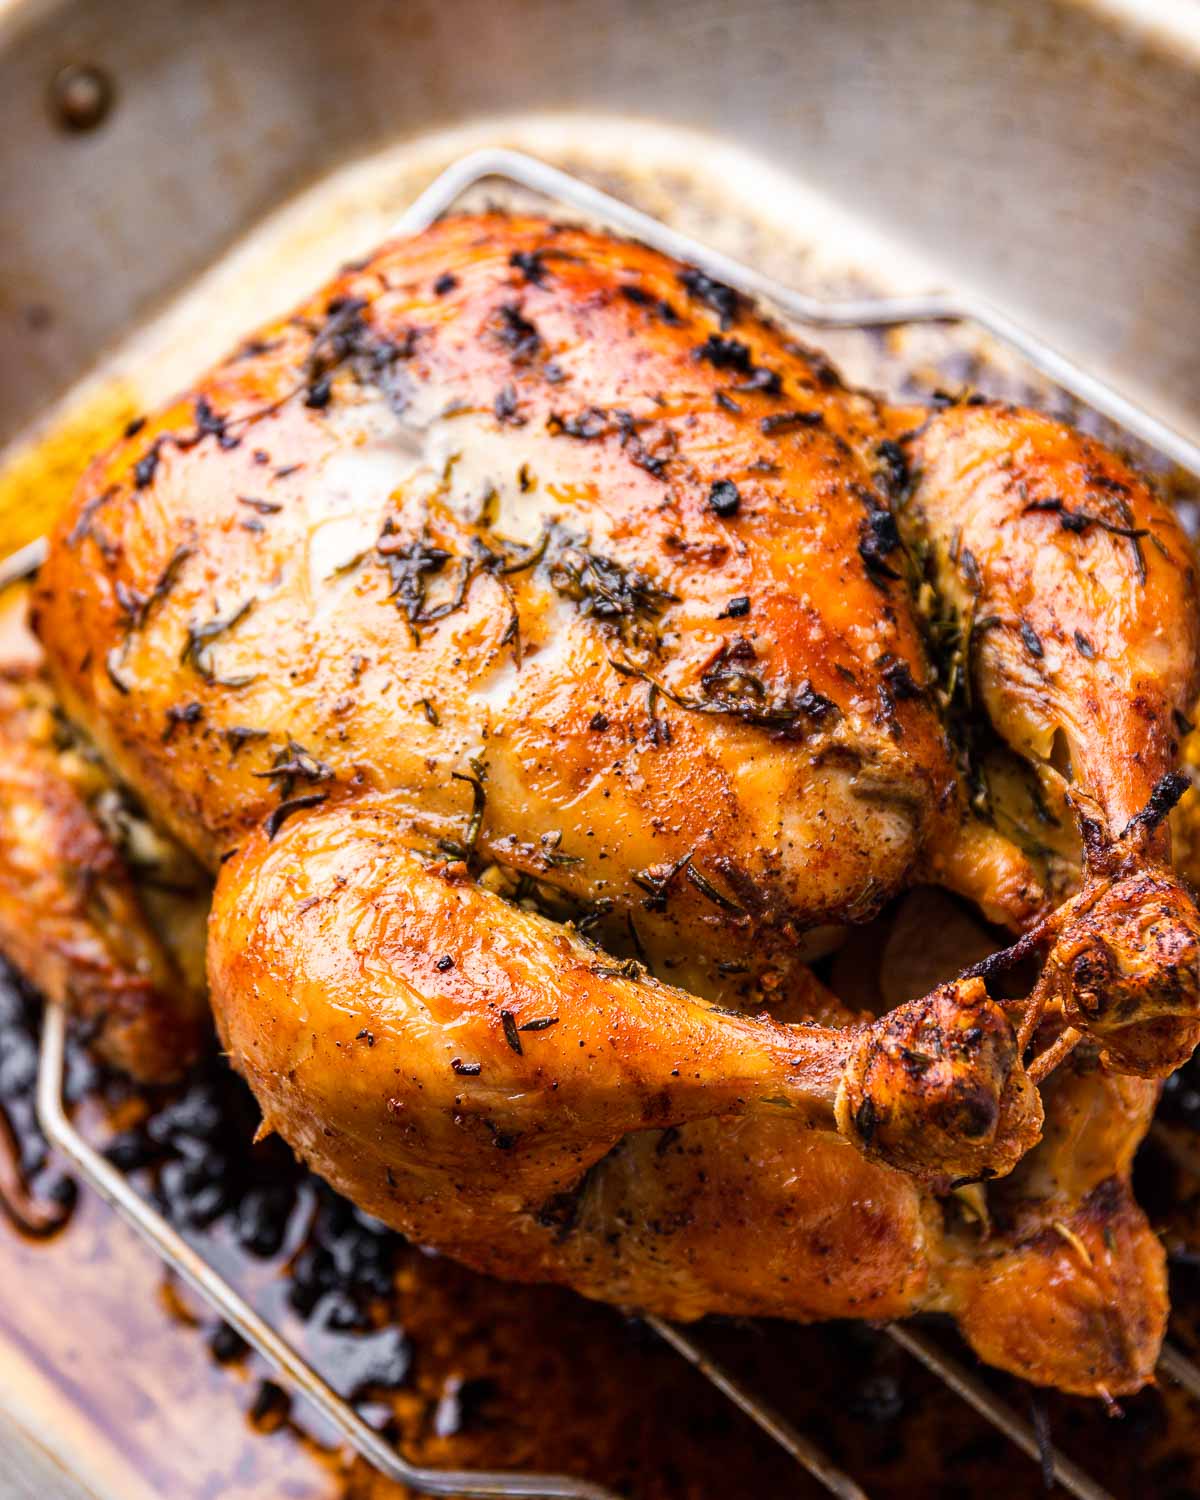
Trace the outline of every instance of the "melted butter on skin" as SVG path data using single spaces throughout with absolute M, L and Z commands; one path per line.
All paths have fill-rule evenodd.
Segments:
M 357 558 L 372 548 L 397 494 L 406 491 L 423 467 L 424 450 L 418 433 L 398 421 L 381 397 L 361 402 L 340 404 L 329 411 L 328 420 L 340 429 L 338 446 L 310 476 L 303 493 L 308 522 L 304 574 L 308 608 L 317 617 L 335 610 L 347 589 L 353 586 L 353 579 L 343 574 Z
M 575 653 L 575 633 L 581 626 L 573 605 L 547 590 L 539 600 L 536 612 L 522 613 L 523 629 L 528 632 L 521 667 L 517 666 L 515 654 L 507 649 L 496 657 L 490 667 L 471 684 L 472 701 L 488 714 L 493 733 L 499 732 L 518 692 L 528 693 L 530 674 L 537 676 L 539 693 L 552 691 L 555 683 L 570 684 L 573 694 L 577 668 L 571 660 Z
M 493 535 L 520 546 L 535 545 L 548 525 L 574 518 L 582 507 L 587 507 L 586 533 L 593 544 L 607 541 L 594 482 L 571 474 L 571 449 L 547 433 L 523 428 L 519 447 L 499 428 L 491 411 L 434 411 L 423 394 L 399 416 L 381 395 L 339 401 L 329 412 L 326 420 L 340 428 L 338 448 L 311 475 L 304 494 L 309 523 L 305 573 L 309 605 L 315 612 L 331 609 L 347 584 L 338 585 L 341 573 L 375 544 L 388 514 L 417 516 L 420 507 L 436 498 L 464 526 L 477 527 L 484 516 Z
M 498 426 L 493 415 L 472 410 L 436 418 L 424 431 L 425 464 L 445 480 L 441 499 L 463 524 L 476 525 L 486 508 L 490 530 L 503 539 L 526 546 L 535 544 L 548 524 L 572 521 L 577 508 L 587 506 L 586 529 L 593 543 L 606 538 L 603 509 L 595 505 L 599 490 L 593 481 L 570 475 L 572 452 L 565 442 L 531 426 L 522 429 L 519 446 Z
M 428 506 L 439 505 L 465 527 L 477 528 L 486 512 L 488 533 L 516 546 L 535 546 L 549 525 L 566 522 L 603 547 L 605 538 L 595 483 L 571 476 L 571 448 L 547 434 L 523 429 L 519 447 L 506 436 L 490 411 L 430 412 L 428 400 L 419 400 L 399 416 L 383 397 L 373 394 L 335 404 L 326 419 L 340 428 L 338 446 L 312 473 L 303 493 L 307 516 L 304 578 L 307 608 L 315 621 L 337 612 L 357 585 L 355 562 L 372 551 L 388 515 L 417 524 Z M 522 666 L 508 647 L 496 654 L 471 685 L 472 698 L 497 730 L 532 672 L 545 684 L 570 671 L 570 660 L 578 648 L 580 624 L 575 608 L 551 590 L 532 587 L 532 574 L 522 578 Z M 498 588 L 496 581 L 477 576 L 471 589 Z M 555 480 L 543 482 L 537 475 L 556 474 Z

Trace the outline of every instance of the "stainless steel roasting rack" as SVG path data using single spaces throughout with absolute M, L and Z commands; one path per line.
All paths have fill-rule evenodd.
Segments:
M 546 163 L 514 151 L 497 149 L 476 152 L 448 168 L 418 197 L 394 228 L 397 235 L 418 232 L 452 207 L 466 190 L 487 179 L 520 186 L 683 260 L 777 309 L 785 319 L 823 328 L 884 327 L 921 323 L 969 322 L 981 327 L 1071 394 L 1174 463 L 1200 477 L 1200 447 L 984 303 L 942 294 L 823 302 L 791 288 L 696 241 L 627 204 Z M 354 1450 L 385 1475 L 424 1495 L 618 1500 L 611 1489 L 575 1477 L 519 1472 L 452 1471 L 415 1466 L 398 1454 L 216 1270 L 204 1260 L 73 1125 L 63 1101 L 66 1019 L 59 1007 L 48 1006 L 43 1026 L 38 1084 L 38 1117 L 48 1139 L 154 1251 L 271 1365 L 283 1383 L 317 1409 Z M 879 1330 L 996 1428 L 1077 1500 L 1111 1500 L 1110 1494 L 923 1330 L 909 1323 Z M 845 1500 L 866 1500 L 863 1489 L 813 1442 L 704 1350 L 691 1333 L 655 1317 L 645 1318 L 650 1327 L 830 1493 Z M 1169 1344 L 1163 1351 L 1159 1371 L 1200 1401 L 1200 1367 Z M 0 563 L 0 587 L 34 570 L 44 555 L 45 541 L 36 541 Z

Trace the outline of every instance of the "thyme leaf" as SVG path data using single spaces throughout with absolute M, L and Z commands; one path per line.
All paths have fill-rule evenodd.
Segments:
M 272 841 L 286 820 L 298 811 L 322 804 L 327 800 L 328 793 L 314 793 L 281 802 L 269 815 L 264 823 L 264 829 L 267 835 L 268 841 Z
M 814 690 L 807 679 L 795 690 L 773 699 L 768 696 L 765 684 L 751 674 L 716 673 L 709 671 L 706 696 L 688 697 L 672 689 L 644 669 L 634 664 L 610 658 L 609 665 L 622 676 L 640 679 L 678 707 L 690 712 L 731 716 L 749 724 L 789 734 L 805 734 L 820 729 L 827 722 L 842 717 L 837 703 Z
M 452 779 L 464 782 L 472 787 L 472 807 L 462 847 L 450 847 L 445 840 L 442 844 L 443 850 L 467 861 L 474 856 L 486 807 L 486 792 L 484 784 L 487 774 L 486 765 L 473 757 L 469 761 L 470 773 L 451 772 Z
M 207 681 L 227 686 L 243 686 L 254 679 L 249 676 L 232 679 L 217 678 L 211 659 L 211 643 L 234 627 L 249 614 L 257 601 L 253 596 L 245 600 L 229 614 L 199 623 L 194 621 L 189 623 L 180 661 L 190 666 Z
M 515 1019 L 511 1011 L 502 1008 L 500 1015 L 505 1040 L 512 1051 L 518 1055 L 523 1055 L 523 1049 Z

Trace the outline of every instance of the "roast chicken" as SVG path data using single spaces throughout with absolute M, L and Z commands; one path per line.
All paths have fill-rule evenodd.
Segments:
M 15 963 L 88 1021 L 109 1058 L 148 1080 L 178 1072 L 201 1043 L 200 980 L 139 896 L 104 796 L 186 867 L 214 879 L 206 976 L 221 1040 L 273 1130 L 356 1204 L 408 1235 L 497 1276 L 564 1283 L 589 1296 L 685 1320 L 709 1313 L 888 1319 L 925 1309 L 951 1313 L 982 1357 L 1036 1381 L 1101 1396 L 1136 1390 L 1151 1378 L 1166 1317 L 1163 1252 L 1129 1191 L 1130 1165 L 1165 1077 L 1200 1037 L 1200 917 L 1172 862 L 1167 816 L 1181 793 L 1180 742 L 1197 688 L 1196 559 L 1170 509 L 1118 455 L 1043 415 L 971 396 L 900 409 L 856 389 L 731 289 L 633 242 L 499 213 L 451 218 L 345 269 L 294 315 L 260 330 L 181 399 L 130 428 L 85 474 L 34 588 L 31 616 L 46 662 L 9 670 L 0 783 L 0 939 Z M 834 982 L 867 925 L 919 886 L 929 924 L 974 919 L 982 957 L 890 1007 L 868 985 L 839 998 Z

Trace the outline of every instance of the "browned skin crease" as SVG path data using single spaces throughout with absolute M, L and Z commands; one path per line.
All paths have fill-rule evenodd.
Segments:
M 1088 1393 L 1135 1390 L 1151 1376 L 1164 1317 L 1162 1256 L 1128 1193 L 1128 1156 L 1146 1121 L 1131 1104 L 1124 1144 L 1099 1136 L 1100 1176 L 1083 1182 L 1067 1160 L 1112 1089 L 1154 1089 L 1096 1067 L 1161 1074 L 1195 1038 L 1195 911 L 1169 870 L 1165 832 L 1135 822 L 1176 757 L 1171 720 L 1196 685 L 1193 558 L 1164 505 L 1110 454 L 1047 419 L 994 405 L 891 415 L 742 305 L 729 306 L 654 252 L 599 235 L 495 215 L 451 220 L 348 271 L 92 465 L 38 580 L 34 617 L 62 703 L 162 825 L 218 875 L 207 962 L 219 1029 L 273 1127 L 341 1190 L 384 1220 L 481 1268 L 663 1312 L 892 1317 L 925 1306 L 953 1312 L 986 1356 L 1033 1379 Z M 868 919 L 908 884 L 932 875 L 1029 940 L 1046 960 L 1037 990 L 1012 1006 L 963 976 L 874 1020 L 849 1016 L 804 967 L 837 928 Z M 1087 865 L 1064 876 L 969 807 L 952 703 L 925 646 L 928 611 L 974 616 L 973 714 L 1065 807 L 1068 769 Z M 940 1196 L 959 1178 L 1029 1182 L 990 1239 L 963 1228 Z M 1045 1101 L 1024 1070 L 1023 1044 L 1044 1011 L 1039 1050 L 1072 1025 L 1085 1038 L 1050 1077 Z M 585 918 L 594 948 L 563 924 Z
M 34 669 L 0 676 L 0 944 L 6 957 L 51 1000 L 67 1005 L 88 1027 L 102 1056 L 144 1083 L 177 1078 L 198 1053 L 206 1030 L 203 992 L 188 984 L 149 924 L 129 872 L 113 844 L 92 815 L 71 771 L 95 782 L 99 773 L 56 749 L 50 695 Z

